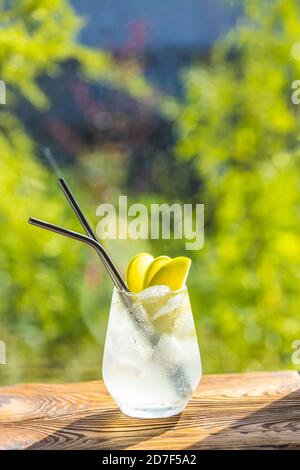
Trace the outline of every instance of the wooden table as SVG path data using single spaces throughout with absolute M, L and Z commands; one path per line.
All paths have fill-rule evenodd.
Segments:
M 182 414 L 171 418 L 143 420 L 126 417 L 118 410 L 101 382 L 56 385 L 52 384 L 37 384 L 19 385 L 0 388 L 0 449 L 144 449 L 148 450 L 159 449 L 300 449 L 300 377 L 297 372 L 275 372 L 271 373 L 257 373 L 205 376 L 186 409 Z

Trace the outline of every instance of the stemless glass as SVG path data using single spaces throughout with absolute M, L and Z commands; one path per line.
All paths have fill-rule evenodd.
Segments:
M 105 343 L 103 363 L 103 378 L 107 389 L 125 415 L 142 418 L 154 418 L 171 416 L 181 412 L 184 408 L 201 378 L 201 361 L 193 318 L 187 288 L 172 292 L 167 286 L 155 286 L 138 293 L 127 293 L 114 289 Z

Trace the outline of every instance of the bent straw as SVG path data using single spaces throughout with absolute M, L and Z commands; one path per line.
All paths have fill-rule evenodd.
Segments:
M 82 211 L 79 205 L 67 184 L 64 178 L 59 178 L 58 182 L 65 196 L 85 231 L 88 236 L 98 242 L 98 239 L 93 230 L 89 224 Z M 110 276 L 115 278 L 115 281 L 118 283 L 119 289 L 123 289 L 129 291 L 123 279 L 118 271 L 116 267 L 113 271 L 110 265 L 111 264 L 107 264 L 105 258 L 99 255 L 106 268 L 109 272 Z
M 111 278 L 117 289 L 123 289 L 128 292 L 128 289 L 123 279 L 106 251 L 101 244 L 97 241 L 85 235 L 44 221 L 33 217 L 30 217 L 28 221 L 29 224 L 37 226 L 41 228 L 46 229 L 64 236 L 80 241 L 89 245 L 93 247 L 97 252 L 102 261 L 104 261 L 104 264 Z M 108 264 L 110 267 L 110 269 L 107 268 Z M 114 272 L 114 275 L 111 273 Z

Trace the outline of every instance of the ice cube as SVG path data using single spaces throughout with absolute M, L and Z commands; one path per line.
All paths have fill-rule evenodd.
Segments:
M 146 340 L 141 332 L 134 328 L 129 328 L 128 330 L 124 329 L 119 332 L 112 334 L 110 343 L 112 355 L 114 354 L 118 357 L 120 361 L 127 360 L 133 363 L 138 367 L 142 367 L 145 361 L 151 360 L 153 353 L 153 349 L 150 343 Z
M 179 339 L 173 335 L 165 334 L 162 335 L 158 344 L 156 348 L 155 354 L 159 359 L 165 363 L 170 366 L 174 366 L 180 363 L 182 364 L 186 361 L 191 361 L 198 357 L 199 355 L 198 343 L 195 337 L 184 339 L 183 338 Z
M 172 335 L 165 334 L 161 336 L 161 337 L 157 346 L 156 351 L 157 355 L 166 362 L 175 363 L 181 360 L 181 356 L 182 354 L 180 342 Z
M 194 327 L 194 323 L 192 313 L 189 311 L 183 311 L 181 315 L 180 315 L 175 319 L 174 330 L 174 334 L 181 336 L 191 335 L 195 333 Z
M 171 293 L 172 291 L 170 287 L 163 285 L 155 285 L 157 286 L 152 286 L 145 289 L 141 292 L 139 293 L 139 297 L 142 301 L 144 299 L 148 301 L 149 299 L 150 301 L 153 297 L 153 300 L 157 300 L 157 298 L 165 296 Z
M 153 317 L 154 321 L 155 320 L 162 316 L 167 315 L 174 313 L 174 311 L 181 308 L 183 304 L 184 300 L 184 296 L 180 293 L 173 296 L 172 296 L 164 306 L 157 310 L 157 311 Z

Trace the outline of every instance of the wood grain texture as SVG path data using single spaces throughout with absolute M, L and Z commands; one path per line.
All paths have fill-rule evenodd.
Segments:
M 33 384 L 0 388 L 0 449 L 164 449 L 300 449 L 300 378 L 297 372 L 275 372 L 271 373 L 254 373 L 214 376 L 205 376 L 186 409 L 182 414 L 171 418 L 142 420 L 126 417 L 118 409 L 106 391 L 102 382 L 57 385 Z

